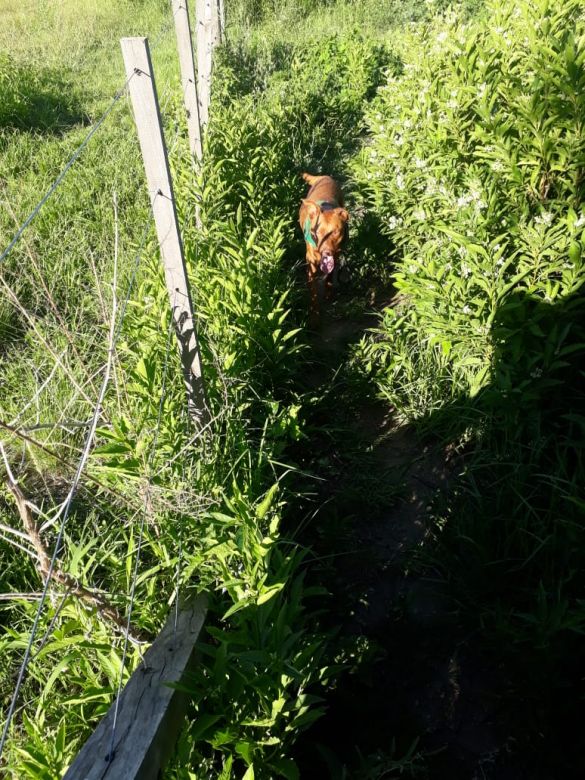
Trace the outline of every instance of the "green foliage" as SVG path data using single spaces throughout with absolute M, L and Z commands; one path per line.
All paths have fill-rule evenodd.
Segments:
M 196 720 L 181 744 L 179 774 L 187 772 L 185 755 L 207 777 L 221 774 L 246 777 L 299 776 L 287 753 L 297 734 L 322 714 L 320 692 L 335 671 L 324 658 L 324 639 L 305 602 L 322 594 L 303 585 L 303 555 L 280 531 L 281 514 L 291 500 L 287 487 L 288 468 L 279 464 L 287 446 L 303 436 L 303 401 L 293 389 L 303 345 L 297 307 L 306 308 L 305 296 L 297 296 L 291 250 L 296 251 L 295 217 L 303 187 L 298 173 L 327 165 L 357 141 L 351 136 L 390 59 L 385 47 L 358 35 L 293 44 L 256 66 L 254 46 L 235 43 L 221 53 L 216 66 L 216 89 L 203 169 L 196 174 L 185 145 L 183 120 L 168 122 L 179 138 L 171 156 L 188 264 L 193 283 L 206 382 L 214 419 L 213 434 L 194 443 L 184 413 L 184 390 L 170 322 L 167 294 L 153 242 L 149 237 L 117 350 L 113 391 L 108 397 L 88 473 L 100 486 L 97 497 L 90 485 L 76 500 L 60 565 L 89 586 L 100 586 L 124 612 L 128 593 L 144 500 L 148 509 L 132 624 L 155 634 L 172 603 L 179 555 L 182 585 L 215 593 L 198 675 L 190 682 Z M 38 258 L 37 241 L 47 248 L 36 263 L 15 260 L 7 280 L 18 288 L 25 306 L 36 315 L 48 344 L 68 356 L 32 409 L 41 420 L 64 414 L 85 418 L 87 403 L 74 388 L 102 360 L 111 293 L 96 281 L 111 274 L 113 216 L 109 199 L 94 190 L 114 169 L 123 234 L 120 249 L 121 291 L 130 278 L 145 211 L 142 201 L 135 214 L 139 161 L 134 144 L 122 140 L 118 157 L 103 154 L 128 132 L 128 117 L 84 159 L 89 204 L 65 244 L 56 240 L 62 229 L 61 213 L 75 213 L 83 183 L 74 176 L 36 228 L 31 256 Z M 120 674 L 121 642 L 106 622 L 70 597 L 57 615 L 55 605 L 45 611 L 39 633 L 49 630 L 48 642 L 32 664 L 25 694 L 37 700 L 36 722 L 67 737 L 61 752 L 43 746 L 38 729 L 15 731 L 8 759 L 15 773 L 38 778 L 61 772 L 109 701 Z M 46 358 L 35 372 L 32 361 L 40 349 L 25 318 L 16 326 L 6 317 L 13 358 L 2 366 L 8 389 L 2 413 L 14 417 L 55 366 Z M 49 514 L 70 479 L 67 469 L 57 478 L 54 458 L 33 448 L 22 479 L 24 488 L 42 495 Z M 22 601 L 14 611 L 1 650 L 17 660 L 28 631 L 33 607 Z M 36 434 L 40 441 L 67 455 L 81 444 L 83 434 L 50 430 Z M 83 360 L 68 352 L 68 327 L 83 334 L 75 340 Z M 87 253 L 96 262 L 80 275 L 78 257 Z M 50 299 L 39 291 L 38 277 L 51 279 Z M 139 661 L 138 652 L 131 652 L 124 674 L 129 675 Z M 57 156 L 47 153 L 47 174 L 50 181 Z M 176 115 L 182 110 L 177 96 L 168 104 Z M 196 205 L 204 229 L 194 229 Z M 68 240 L 77 242 L 78 254 L 69 253 Z M 16 142 L 6 148 L 16 161 Z M 1 507 L 10 516 L 12 504 Z
M 223 417 L 224 451 L 228 453 L 230 481 L 223 483 L 219 505 L 199 518 L 200 550 L 189 565 L 202 583 L 221 592 L 216 609 L 224 624 L 209 628 L 210 641 L 201 647 L 207 660 L 193 681 L 195 717 L 189 741 L 194 766 L 218 771 L 220 756 L 236 775 L 298 777 L 298 771 L 287 755 L 295 736 L 322 714 L 318 692 L 336 670 L 323 659 L 324 637 L 308 629 L 305 599 L 320 594 L 304 587 L 299 568 L 304 558 L 294 546 L 284 545 L 279 532 L 281 505 L 286 502 L 286 483 L 272 475 L 286 445 L 302 437 L 302 407 L 294 392 L 295 364 L 303 348 L 294 312 L 293 277 L 285 249 L 293 240 L 301 184 L 297 173 L 318 153 L 333 158 L 347 141 L 345 136 L 380 77 L 384 51 L 375 44 L 359 38 L 353 41 L 332 39 L 317 46 L 297 47 L 291 54 L 285 89 L 284 72 L 275 66 L 268 87 L 261 93 L 256 71 L 241 81 L 242 62 L 254 62 L 237 47 L 224 52 L 218 63 L 217 83 L 225 88 L 216 94 L 201 175 L 194 181 L 185 165 L 176 168 L 184 203 L 199 204 L 203 230 L 192 233 L 189 215 L 186 221 L 186 244 L 194 281 L 208 383 L 218 404 L 234 410 L 232 419 Z M 356 71 L 353 81 L 347 79 L 349 53 Z M 214 456 L 215 470 L 224 460 L 217 450 Z
M 392 343 L 374 346 L 393 388 L 412 417 L 426 413 L 426 396 L 411 395 L 406 384 L 401 388 L 400 365 L 408 349 L 396 349 L 396 340 L 410 349 L 417 342 L 422 353 L 433 354 L 438 367 L 446 357 L 452 368 L 451 380 L 460 392 L 474 394 L 492 378 L 498 337 L 493 326 L 507 300 L 520 292 L 554 305 L 577 291 L 584 280 L 582 257 L 585 217 L 580 212 L 583 193 L 581 170 L 585 144 L 582 125 L 585 48 L 580 28 L 575 29 L 580 4 L 567 2 L 554 6 L 544 2 L 536 4 L 494 4 L 488 11 L 490 23 L 466 26 L 449 16 L 422 32 L 415 31 L 405 39 L 405 74 L 388 79 L 368 114 L 371 136 L 354 169 L 397 252 L 396 286 L 408 298 L 404 314 L 387 323 Z M 542 356 L 532 354 L 530 371 L 561 367 L 542 363 Z M 557 339 L 551 350 L 564 347 Z
M 57 132 L 70 124 L 80 121 L 79 110 L 79 100 L 73 85 L 66 82 L 58 72 L 47 69 L 39 70 L 20 64 L 4 53 L 0 57 L 0 128 L 25 128 Z
M 583 624 L 581 560 L 585 546 L 582 521 L 583 447 L 583 358 L 585 354 L 585 308 L 583 304 L 585 229 L 584 133 L 585 27 L 582 5 L 572 0 L 511 3 L 501 0 L 487 3 L 485 18 L 467 23 L 450 11 L 426 27 L 406 32 L 396 46 L 404 61 L 403 73 L 389 77 L 368 110 L 369 139 L 352 165 L 364 199 L 376 215 L 389 245 L 383 274 L 392 263 L 398 298 L 360 349 L 361 363 L 403 419 L 419 421 L 469 453 L 449 491 L 435 506 L 435 544 L 426 552 L 443 572 L 486 643 L 505 663 L 511 689 L 535 712 L 535 729 L 555 735 L 548 744 L 559 744 L 563 727 L 553 720 L 564 690 L 577 684 L 580 672 L 573 659 Z M 560 747 L 553 756 L 541 755 L 554 772 L 567 771 L 571 761 Z M 518 739 L 530 744 L 531 736 L 518 732 Z

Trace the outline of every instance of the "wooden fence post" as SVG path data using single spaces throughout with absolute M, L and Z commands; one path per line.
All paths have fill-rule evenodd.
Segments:
M 173 190 L 160 116 L 158 101 L 147 38 L 122 38 L 121 44 L 128 83 L 147 180 L 165 274 L 176 334 L 179 341 L 190 415 L 198 428 L 208 424 L 211 419 L 204 386 L 196 326 L 184 259 L 182 242 L 177 217 Z
M 219 40 L 219 17 L 217 0 L 196 0 L 197 57 L 198 92 L 200 104 L 200 113 L 202 128 L 206 126 L 208 121 L 211 90 L 211 83 L 213 51 Z
M 182 609 L 176 618 L 173 612 L 120 695 L 117 715 L 113 754 L 110 756 L 115 710 L 114 703 L 82 748 L 64 776 L 63 780 L 157 780 L 160 776 L 160 770 L 172 752 L 186 712 L 187 695 L 172 685 L 187 684 L 189 675 L 196 660 L 194 648 L 204 622 L 207 608 L 206 597 L 200 596 L 189 606 Z
M 172 0 L 172 9 L 174 17 L 184 103 L 186 112 L 190 149 L 194 157 L 200 162 L 202 158 L 201 126 L 194 61 L 193 49 L 187 0 Z
M 218 19 L 219 39 L 219 43 L 224 43 L 226 39 L 225 36 L 225 9 L 224 0 L 217 0 L 218 6 Z

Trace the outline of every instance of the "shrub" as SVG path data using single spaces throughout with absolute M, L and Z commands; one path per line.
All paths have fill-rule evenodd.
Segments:
M 412 416 L 422 415 L 427 407 L 413 397 L 399 401 L 409 389 L 401 386 L 400 361 L 409 360 L 414 343 L 440 367 L 447 357 L 456 392 L 473 395 L 493 378 L 496 359 L 503 361 L 495 320 L 510 297 L 521 293 L 554 306 L 580 290 L 585 274 L 582 256 L 585 233 L 583 158 L 585 146 L 582 118 L 585 107 L 585 44 L 582 6 L 572 0 L 554 4 L 542 0 L 536 3 L 489 3 L 485 21 L 465 25 L 450 13 L 423 31 L 412 31 L 404 38 L 404 74 L 389 77 L 367 114 L 371 137 L 355 164 L 355 172 L 395 249 L 396 287 L 408 300 L 402 316 L 386 318 L 389 339 L 370 347 L 369 354 L 382 367 L 381 383 Z M 549 332 L 525 366 L 527 373 L 547 371 L 551 381 L 574 335 Z M 542 362 L 547 350 L 556 351 L 559 361 Z M 499 377 L 508 370 L 499 364 Z

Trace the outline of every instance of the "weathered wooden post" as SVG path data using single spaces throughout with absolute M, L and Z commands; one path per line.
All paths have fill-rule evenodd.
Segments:
M 145 168 L 147 181 L 165 273 L 175 330 L 179 343 L 187 392 L 189 413 L 198 428 L 208 424 L 211 420 L 204 384 L 194 316 L 182 245 L 166 148 L 164 140 L 154 77 L 147 38 L 122 38 L 121 45 L 138 135 Z
M 116 713 L 113 705 L 82 748 L 64 776 L 63 780 L 157 780 L 162 766 L 171 755 L 186 713 L 187 696 L 175 686 L 185 684 L 196 660 L 194 649 L 206 616 L 207 602 L 205 596 L 200 596 L 180 610 L 177 616 L 173 613 L 121 693 Z M 110 756 L 114 726 L 114 747 Z
M 191 153 L 200 162 L 202 158 L 201 123 L 200 116 L 191 32 L 187 0 L 172 0 L 172 9 L 174 17 L 184 103 L 187 117 L 187 124 Z
M 217 0 L 218 4 L 218 14 L 219 36 L 219 42 L 224 44 L 225 40 L 225 9 L 224 0 Z
M 200 104 L 200 112 L 201 124 L 203 128 L 207 125 L 209 114 L 213 53 L 215 46 L 219 43 L 220 31 L 218 7 L 217 0 L 196 0 L 197 57 L 198 92 Z

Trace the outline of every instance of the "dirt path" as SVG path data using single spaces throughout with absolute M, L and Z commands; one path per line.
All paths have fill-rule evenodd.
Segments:
M 524 777 L 521 773 L 508 774 L 501 762 L 507 746 L 498 732 L 496 705 L 491 695 L 495 670 L 487 669 L 446 588 L 428 560 L 422 566 L 421 557 L 429 547 L 432 503 L 449 488 L 449 477 L 454 467 L 443 450 L 429 442 L 421 442 L 411 428 L 397 426 L 387 406 L 371 398 L 371 389 L 358 384 L 347 367 L 351 347 L 375 321 L 375 315 L 343 316 L 331 314 L 325 319 L 313 345 L 313 364 L 307 383 L 317 398 L 310 445 L 303 466 L 322 477 L 314 520 L 305 533 L 321 560 L 312 576 L 331 591 L 325 622 L 338 632 L 335 640 L 350 667 L 326 702 L 328 713 L 303 736 L 297 749 L 302 778 L 359 778 L 406 777 L 453 778 Z

